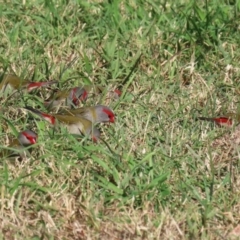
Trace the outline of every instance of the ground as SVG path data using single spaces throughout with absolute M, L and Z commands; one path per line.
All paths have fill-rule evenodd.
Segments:
M 8 239 L 196 239 L 238 239 L 240 235 L 239 148 L 237 123 L 229 128 L 220 128 L 211 122 L 199 121 L 197 117 L 214 117 L 239 112 L 240 73 L 239 28 L 240 5 L 238 1 L 219 0 L 205 1 L 158 1 L 154 0 L 108 1 L 16 1 L 4 2 L 0 7 L 1 21 L 0 67 L 2 75 L 10 73 L 31 81 L 57 80 L 58 84 L 42 91 L 37 91 L 32 94 L 21 91 L 13 95 L 1 97 L 1 112 L 0 141 L 2 150 L 6 148 L 10 138 L 14 138 L 18 132 L 28 128 L 38 132 L 38 142 L 23 161 L 2 158 L 0 165 L 0 203 L 1 211 L 0 218 L 1 238 Z M 27 105 L 44 110 L 43 100 L 50 96 L 54 88 L 64 89 L 82 85 L 99 86 L 105 89 L 102 93 L 91 91 L 84 106 L 91 106 L 100 103 L 111 107 L 116 115 L 116 123 L 109 125 L 99 124 L 103 139 L 96 144 L 86 138 L 76 138 L 63 131 L 54 131 L 49 124 L 30 114 L 23 107 Z M 115 89 L 121 90 L 122 94 L 118 100 L 107 95 Z

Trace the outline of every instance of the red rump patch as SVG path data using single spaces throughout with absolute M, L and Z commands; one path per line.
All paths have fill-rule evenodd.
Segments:
M 41 113 L 42 117 L 47 121 L 53 125 L 55 124 L 55 120 L 56 120 L 54 116 L 44 113 Z
M 110 110 L 105 108 L 103 108 L 103 112 L 107 114 L 109 118 L 109 122 L 114 123 L 115 121 L 115 117 L 114 113 Z
M 44 82 L 32 82 L 28 84 L 27 88 L 28 92 L 32 91 L 33 90 L 41 87 L 50 85 L 56 83 L 56 81 L 46 81 Z
M 231 119 L 227 117 L 217 117 L 219 118 L 215 118 L 213 119 L 215 123 L 219 124 L 220 125 L 224 125 L 231 126 L 233 124 L 232 119 Z
M 27 89 L 29 92 L 33 90 L 42 86 L 43 84 L 43 82 L 31 82 L 33 83 L 29 83 Z

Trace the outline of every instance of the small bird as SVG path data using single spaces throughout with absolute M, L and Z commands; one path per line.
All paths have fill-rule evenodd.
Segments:
M 0 93 L 6 93 L 19 90 L 25 90 L 28 92 L 30 92 L 41 87 L 44 87 L 57 83 L 57 81 L 53 81 L 37 82 L 30 82 L 26 80 L 21 79 L 17 76 L 10 74 L 6 74 L 8 75 L 4 75 L 3 79 L 0 84 Z
M 91 135 L 94 142 L 97 142 L 100 137 L 100 131 L 95 127 L 94 127 L 92 122 L 82 117 L 73 116 L 69 115 L 53 114 L 48 114 L 28 106 L 24 108 L 36 114 L 54 126 L 58 126 L 59 124 L 67 128 L 68 132 L 71 134 L 81 135 L 85 135 L 87 136 Z
M 20 132 L 17 139 L 13 139 L 10 143 L 8 147 L 9 148 L 20 149 L 26 147 L 27 147 L 36 143 L 37 141 L 38 135 L 34 132 L 30 130 L 25 130 L 21 132 Z M 26 153 L 14 153 L 13 151 L 9 150 L 2 150 L 4 151 L 0 152 L 0 157 L 10 157 L 19 156 L 19 154 L 22 158 L 25 154 Z
M 108 107 L 103 105 L 97 105 L 95 106 L 89 107 L 85 107 L 73 109 L 63 109 L 62 112 L 64 114 L 75 116 L 82 117 L 89 120 L 90 121 L 94 124 L 100 123 L 104 123 L 108 122 L 113 123 L 115 122 L 115 115 L 112 110 Z
M 230 117 L 217 117 L 213 118 L 203 117 L 198 117 L 199 121 L 200 120 L 210 121 L 213 122 L 219 126 L 224 127 L 229 127 L 233 126 L 233 119 Z
M 75 88 L 68 89 L 61 91 L 59 91 L 51 96 L 48 100 L 44 102 L 45 107 L 49 109 L 54 109 L 55 107 L 59 107 L 64 105 L 67 106 L 77 106 L 82 102 L 86 101 L 88 94 L 88 92 L 82 87 L 73 87 Z

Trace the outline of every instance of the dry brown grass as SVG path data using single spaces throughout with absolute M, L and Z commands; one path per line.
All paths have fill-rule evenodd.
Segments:
M 198 116 L 219 116 L 231 112 L 239 112 L 239 60 L 237 31 L 231 11 L 239 11 L 237 6 L 215 1 L 209 2 L 208 25 L 205 21 L 206 6 L 199 2 L 199 9 L 189 1 L 181 1 L 183 5 L 172 1 L 161 5 L 156 1 L 131 1 L 119 5 L 115 2 L 95 1 L 50 4 L 35 1 L 35 5 L 25 2 L 21 5 L 16 1 L 2 5 L 0 32 L 2 36 L 0 49 L 1 59 L 0 69 L 34 81 L 59 80 L 58 88 L 62 89 L 79 85 L 103 86 L 107 90 L 102 93 L 92 91 L 86 105 L 105 104 L 113 108 L 118 120 L 113 126 L 100 126 L 103 139 L 108 143 L 101 142 L 95 145 L 86 139 L 79 139 L 53 131 L 47 123 L 32 118 L 23 108 L 26 104 L 43 109 L 41 101 L 51 95 L 51 90 L 1 99 L 1 113 L 0 138 L 0 146 L 7 146 L 10 138 L 23 129 L 30 128 L 39 133 L 38 143 L 33 149 L 32 155 L 22 161 L 2 159 L 0 166 L 0 238 L 7 239 L 144 239 L 239 239 L 239 199 L 239 127 L 228 129 L 219 128 L 210 123 L 195 121 Z M 108 93 L 117 87 L 124 93 L 119 99 L 109 98 Z

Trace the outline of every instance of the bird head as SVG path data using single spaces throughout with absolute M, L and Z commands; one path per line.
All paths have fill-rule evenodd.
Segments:
M 84 102 L 85 101 L 86 101 L 88 94 L 88 92 L 82 87 L 74 87 L 76 88 L 72 88 L 69 94 L 68 99 L 68 100 L 76 106 L 79 105 L 80 101 Z
M 26 130 L 21 132 L 20 132 L 18 136 L 18 140 L 20 144 L 20 145 L 24 146 L 28 146 L 36 143 L 37 141 L 38 135 L 34 132 L 30 130 Z
M 115 121 L 115 116 L 113 112 L 109 107 L 101 105 L 97 105 L 96 107 L 96 111 L 98 120 L 98 122 L 107 122 L 114 123 Z

